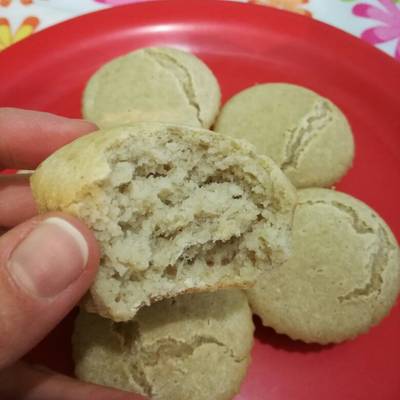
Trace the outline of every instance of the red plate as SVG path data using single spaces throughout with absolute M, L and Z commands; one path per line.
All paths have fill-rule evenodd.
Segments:
M 334 101 L 348 116 L 356 137 L 356 155 L 354 167 L 337 187 L 358 197 L 377 210 L 400 238 L 399 198 L 400 168 L 400 64 L 368 45 L 336 29 L 307 18 L 272 9 L 244 4 L 201 0 L 152 2 L 114 8 L 74 19 L 41 32 L 0 54 L 0 106 L 12 106 L 44 110 L 73 117 L 79 117 L 81 92 L 87 79 L 103 63 L 116 56 L 142 46 L 157 45 L 179 46 L 200 56 L 212 69 L 219 79 L 225 100 L 240 90 L 259 82 L 290 82 L 309 87 Z M 292 341 L 258 325 L 252 363 L 248 376 L 237 399 L 256 400 L 343 400 L 379 399 L 396 400 L 400 399 L 400 304 L 384 322 L 356 340 L 336 346 L 314 346 Z M 32 353 L 31 358 L 63 371 L 71 372 L 69 337 L 72 324 L 66 322 Z

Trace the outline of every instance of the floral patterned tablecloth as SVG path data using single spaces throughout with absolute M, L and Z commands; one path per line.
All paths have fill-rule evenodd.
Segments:
M 400 0 L 235 0 L 239 1 L 285 9 L 301 14 L 306 18 L 314 18 L 342 29 L 362 39 L 379 48 L 400 61 Z M 0 51 L 18 41 L 42 29 L 73 17 L 100 9 L 129 3 L 138 2 L 138 0 L 0 0 Z

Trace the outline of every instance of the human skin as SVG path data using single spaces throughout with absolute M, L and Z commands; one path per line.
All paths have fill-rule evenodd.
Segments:
M 69 377 L 19 361 L 21 357 L 43 339 L 78 302 L 90 286 L 97 271 L 99 260 L 99 250 L 95 238 L 89 229 L 76 218 L 60 213 L 37 215 L 29 184 L 29 174 L 14 175 L 0 175 L 0 389 L 0 399 L 48 400 L 52 399 L 67 400 L 93 399 L 100 400 L 138 400 L 143 398 L 127 393 L 81 382 Z M 0 108 L 0 168 L 33 169 L 54 151 L 78 137 L 97 129 L 94 125 L 86 121 L 69 119 L 45 113 L 9 108 Z

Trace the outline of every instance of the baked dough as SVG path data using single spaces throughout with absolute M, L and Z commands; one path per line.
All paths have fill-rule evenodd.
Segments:
M 346 194 L 326 189 L 306 189 L 298 191 L 299 203 L 295 212 L 293 227 L 293 253 L 287 262 L 279 268 L 261 277 L 254 288 L 247 292 L 251 306 L 256 314 L 261 317 L 264 325 L 272 327 L 278 332 L 306 342 L 327 343 L 344 341 L 365 332 L 378 323 L 387 315 L 394 304 L 400 289 L 400 278 L 399 249 L 395 238 L 385 222 L 370 208 L 360 201 Z
M 239 290 L 222 290 L 215 293 L 189 294 L 166 300 L 141 309 L 132 322 L 116 323 L 93 314 L 82 311 L 77 320 L 73 340 L 76 376 L 82 380 L 134 392 L 156 400 L 231 400 L 238 391 L 250 361 L 250 352 L 253 341 L 253 326 L 251 314 L 245 294 Z
M 223 108 L 215 124 L 215 131 L 229 134 L 237 138 L 243 138 L 254 144 L 259 152 L 272 158 L 281 168 L 297 188 L 316 187 L 328 187 L 338 181 L 350 168 L 354 154 L 354 143 L 351 128 L 344 114 L 329 100 L 308 89 L 295 85 L 280 83 L 270 83 L 253 86 L 237 94 L 229 100 Z
M 101 246 L 102 254 L 100 269 L 90 291 L 92 297 L 90 309 L 119 322 L 131 319 L 140 307 L 166 297 L 172 297 L 184 292 L 214 290 L 225 287 L 248 287 L 253 285 L 260 273 L 283 262 L 290 252 L 290 232 L 296 197 L 295 189 L 273 161 L 266 157 L 257 155 L 250 144 L 205 130 L 153 123 L 122 127 L 95 132 L 80 138 L 55 153 L 40 165 L 31 178 L 32 190 L 40 211 L 63 211 L 79 217 L 93 230 Z
M 150 121 L 181 124 L 207 128 L 211 126 L 219 110 L 220 102 L 220 89 L 217 81 L 211 70 L 198 58 L 192 54 L 177 49 L 153 47 L 140 49 L 125 55 L 113 59 L 104 65 L 90 78 L 84 91 L 82 113 L 85 118 L 96 123 L 101 128 L 107 128 L 134 122 L 146 122 Z

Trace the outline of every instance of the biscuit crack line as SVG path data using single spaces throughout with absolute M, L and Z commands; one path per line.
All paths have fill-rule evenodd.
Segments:
M 196 109 L 196 117 L 198 121 L 203 127 L 204 121 L 202 120 L 200 106 L 196 100 L 196 96 L 191 75 L 186 68 L 175 59 L 169 55 L 161 53 L 152 49 L 145 49 L 146 54 L 162 68 L 172 73 L 172 74 L 184 92 L 188 101 L 189 105 Z M 184 74 L 185 80 L 183 83 L 171 68 L 172 65 L 172 68 L 176 68 Z
M 132 380 L 140 387 L 146 395 L 151 397 L 153 394 L 153 389 L 146 375 L 145 371 L 147 367 L 154 367 L 164 355 L 177 358 L 186 358 L 192 355 L 194 351 L 207 344 L 214 344 L 223 348 L 236 364 L 245 360 L 238 358 L 228 346 L 213 337 L 202 335 L 196 336 L 191 340 L 187 342 L 170 337 L 157 340 L 156 342 L 149 346 L 144 346 L 140 344 L 140 332 L 139 330 L 137 338 L 139 343 L 135 346 L 136 350 L 135 352 L 137 360 L 141 360 L 140 365 L 132 364 L 130 370 L 134 375 L 130 375 Z M 122 346 L 127 347 L 127 341 Z
M 285 156 L 280 168 L 285 171 L 289 167 L 295 168 L 298 164 L 301 155 L 309 145 L 318 135 L 318 133 L 332 121 L 332 111 L 329 105 L 326 101 L 316 101 L 313 105 L 310 111 L 305 115 L 297 126 L 286 131 L 289 135 L 289 139 L 286 147 Z
M 370 272 L 370 277 L 368 282 L 361 288 L 356 288 L 344 295 L 338 297 L 339 302 L 349 301 L 360 296 L 365 297 L 369 296 L 374 292 L 380 293 L 383 282 L 382 274 L 387 263 L 388 259 L 388 250 L 391 246 L 384 230 L 381 226 L 379 226 L 378 233 L 378 249 L 371 257 L 365 268 Z M 374 230 L 364 221 L 360 219 L 352 208 L 346 205 L 336 201 L 328 202 L 330 201 L 317 200 L 319 201 L 308 201 L 299 203 L 299 205 L 312 205 L 319 204 L 330 205 L 334 207 L 351 218 L 351 225 L 356 233 L 361 234 L 374 233 Z
M 235 355 L 232 350 L 225 344 L 213 337 L 205 335 L 199 335 L 188 341 L 178 340 L 171 337 L 160 339 L 158 340 L 150 346 L 141 347 L 139 351 L 144 355 L 147 356 L 155 354 L 155 358 L 150 356 L 146 362 L 144 362 L 144 367 L 153 366 L 157 364 L 159 360 L 163 355 L 167 355 L 171 357 L 181 358 L 185 358 L 191 355 L 198 349 L 204 345 L 213 344 L 223 348 L 235 362 L 243 361 Z
M 309 201 L 301 202 L 297 206 L 306 205 L 319 205 L 317 204 L 329 205 L 335 208 L 341 212 L 341 213 L 345 214 L 350 217 L 352 226 L 355 232 L 359 234 L 365 234 L 374 232 L 372 228 L 364 221 L 359 218 L 354 210 L 350 207 L 342 203 L 335 201 L 327 201 L 321 200 L 313 201 Z
M 383 274 L 385 268 L 384 268 L 388 261 L 388 249 L 390 246 L 384 230 L 382 227 L 379 227 L 378 234 L 378 249 L 371 257 L 370 261 L 366 267 L 367 269 L 371 271 L 369 281 L 364 287 L 360 288 L 355 288 L 350 292 L 345 295 L 337 297 L 340 302 L 352 300 L 353 298 L 364 297 L 368 296 L 375 292 L 379 295 L 381 293 L 381 289 L 383 282 L 382 274 Z

